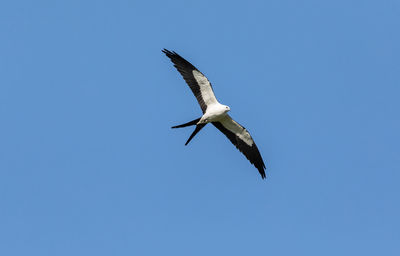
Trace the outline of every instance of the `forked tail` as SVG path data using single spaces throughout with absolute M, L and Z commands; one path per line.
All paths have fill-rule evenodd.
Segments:
M 200 118 L 194 120 L 184 124 L 171 127 L 172 128 L 181 128 L 189 126 L 196 125 L 196 127 L 192 134 L 191 134 L 189 138 L 185 144 L 185 147 L 193 138 L 206 124 L 196 124 L 199 122 Z

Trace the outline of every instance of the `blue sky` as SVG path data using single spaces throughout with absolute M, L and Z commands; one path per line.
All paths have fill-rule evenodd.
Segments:
M 400 157 L 400 77 L 400 3 L 396 1 L 277 1 L 1 1 L 0 6 L 0 255 L 307 255 L 400 255 L 400 206 L 399 201 Z M 231 115 L 251 132 L 267 164 L 267 180 L 262 180 L 258 173 L 221 133 L 211 126 L 204 128 L 187 147 L 183 146 L 193 128 L 173 130 L 169 127 L 200 117 L 201 111 L 189 89 L 171 63 L 161 52 L 162 47 L 176 51 L 207 75 L 220 102 L 231 107 Z

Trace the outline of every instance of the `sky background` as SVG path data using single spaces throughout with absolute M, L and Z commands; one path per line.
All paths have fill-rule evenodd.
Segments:
M 318 1 L 277 0 L 269 1 L 52 1 L 0 1 L 0 255 L 258 255 L 400 255 L 400 115 L 400 1 Z M 169 127 L 201 117 L 200 108 L 181 76 L 161 52 L 162 48 L 174 50 L 191 62 L 208 77 L 220 102 L 231 107 L 230 115 L 250 131 L 267 163 L 267 179 L 263 181 L 257 171 L 223 135 L 211 125 L 204 128 L 187 147 L 183 146 L 194 127 L 172 131 Z

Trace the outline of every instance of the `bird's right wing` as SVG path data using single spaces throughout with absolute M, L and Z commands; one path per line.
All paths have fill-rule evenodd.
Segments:
M 218 102 L 214 94 L 211 84 L 205 76 L 195 67 L 190 63 L 175 52 L 164 49 L 162 53 L 165 53 L 167 57 L 171 59 L 175 67 L 180 73 L 183 77 L 186 82 L 189 86 L 196 98 L 204 114 L 206 111 L 208 106 Z
M 242 126 L 235 121 L 227 114 L 224 118 L 217 122 L 212 122 L 214 126 L 218 129 L 235 145 L 237 149 L 243 153 L 246 157 L 258 170 L 263 179 L 266 177 L 265 172 L 266 167 L 259 151 L 256 145 L 249 132 Z

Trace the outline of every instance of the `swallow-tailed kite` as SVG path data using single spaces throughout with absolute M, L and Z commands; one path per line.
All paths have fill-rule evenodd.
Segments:
M 217 100 L 214 94 L 211 83 L 208 80 L 199 70 L 190 63 L 175 52 L 164 49 L 162 52 L 172 61 L 176 69 L 179 71 L 197 99 L 203 113 L 202 117 L 181 125 L 171 127 L 174 128 L 178 128 L 196 125 L 195 129 L 185 144 L 186 146 L 191 140 L 207 123 L 211 123 L 218 129 L 235 145 L 237 149 L 241 151 L 252 164 L 257 168 L 263 179 L 266 177 L 265 172 L 265 165 L 258 149 L 254 141 L 247 130 L 242 126 L 231 118 L 227 113 L 230 109 L 228 106 L 220 104 Z

